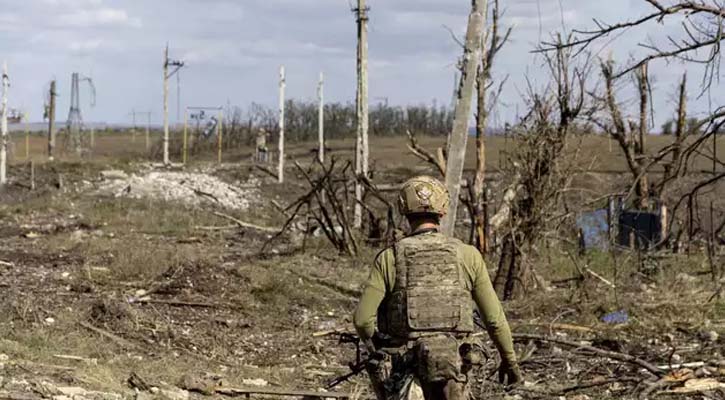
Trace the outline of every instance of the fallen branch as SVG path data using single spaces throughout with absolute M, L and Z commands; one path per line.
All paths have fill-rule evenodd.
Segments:
M 98 361 L 97 359 L 93 358 L 87 358 L 78 356 L 68 355 L 58 354 L 53 355 L 54 359 L 55 358 L 66 360 L 77 361 L 82 362 L 89 365 L 96 365 Z
M 550 396 L 563 396 L 569 393 L 580 390 L 617 383 L 628 382 L 639 382 L 642 380 L 640 379 L 629 377 L 618 377 L 620 378 L 597 379 L 590 381 L 577 383 L 572 385 L 547 387 L 537 385 L 529 386 L 521 386 L 511 389 L 516 392 L 523 392 L 539 394 Z
M 348 393 L 334 392 L 319 392 L 293 389 L 289 388 L 265 388 L 261 387 L 255 388 L 232 388 L 220 387 L 215 389 L 215 393 L 232 397 L 245 396 L 247 397 L 252 394 L 265 395 L 299 397 L 310 398 L 318 398 L 322 399 L 327 398 L 350 399 L 352 395 Z
M 229 225 L 225 226 L 197 226 L 194 228 L 198 230 L 215 231 L 228 230 L 237 229 L 239 225 Z
M 227 306 L 223 305 L 211 303 L 196 302 L 192 302 L 177 300 L 148 299 L 146 298 L 137 298 L 129 301 L 129 303 L 134 304 L 162 304 L 172 306 L 184 307 L 203 308 L 223 308 Z
M 285 216 L 289 218 L 289 212 L 277 201 L 273 199 L 272 198 L 271 203 L 278 211 L 282 212 Z
M 111 340 L 120 346 L 125 348 L 134 349 L 138 348 L 139 346 L 110 332 L 94 326 L 88 323 L 83 321 L 79 321 L 78 324 L 83 327 L 98 334 Z
M 261 171 L 266 173 L 272 177 L 276 179 L 278 179 L 278 177 L 277 173 L 273 171 L 266 167 L 259 165 L 255 165 L 255 167 Z
M 220 203 L 219 199 L 215 196 L 212 194 L 195 188 L 191 188 L 191 189 L 196 195 L 209 198 L 215 202 Z
M 692 369 L 703 367 L 707 364 L 706 363 L 701 361 L 699 362 L 694 362 L 684 363 L 669 365 L 660 365 L 657 367 L 663 370 L 677 370 L 685 368 Z
M 0 400 L 42 400 L 43 398 L 39 396 L 30 396 L 24 393 L 14 393 L 0 392 Z
M 616 288 L 616 285 L 611 282 L 600 275 L 596 273 L 584 265 L 583 270 L 586 272 L 612 288 Z
M 244 228 L 253 229 L 265 232 L 276 233 L 281 229 L 277 228 L 269 227 L 257 225 L 242 221 L 236 218 L 226 214 L 219 212 L 213 212 L 213 214 L 219 217 L 224 218 L 231 221 L 236 223 L 239 227 Z
M 445 177 L 446 173 L 446 161 L 440 148 L 436 156 L 424 148 L 420 147 L 415 136 L 407 129 L 406 133 L 409 139 L 408 149 L 417 157 L 434 165 L 437 169 L 441 176 Z
M 595 330 L 589 327 L 560 323 L 548 324 L 550 323 L 525 323 L 515 326 L 525 326 L 544 327 L 553 329 L 564 330 L 568 330 L 589 333 Z
M 585 350 L 607 358 L 629 363 L 639 366 L 643 368 L 656 376 L 660 377 L 665 374 L 663 370 L 652 364 L 646 361 L 631 355 L 598 348 L 573 341 L 557 338 L 542 335 L 522 333 L 517 333 L 513 335 L 514 340 L 533 340 L 558 344 L 576 348 L 577 349 Z

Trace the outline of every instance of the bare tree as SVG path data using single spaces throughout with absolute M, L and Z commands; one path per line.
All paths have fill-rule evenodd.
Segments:
M 56 141 L 56 134 L 54 125 L 55 123 L 56 100 L 57 96 L 56 87 L 56 82 L 54 79 L 50 84 L 48 104 L 47 112 L 48 124 L 48 156 L 50 161 L 53 161 L 54 157 L 54 153 Z
M 9 85 L 9 81 L 6 61 L 3 65 L 2 78 L 2 99 L 0 121 L 1 128 L 0 137 L 0 185 L 5 185 L 7 181 L 7 163 L 8 141 L 8 130 L 7 121 L 8 113 L 7 100 Z
M 490 104 L 494 104 L 505 82 L 505 78 L 499 85 L 497 92 L 491 93 L 494 84 L 492 76 L 492 70 L 496 56 L 508 40 L 512 29 L 508 28 L 502 37 L 499 33 L 500 17 L 500 7 L 499 0 L 494 0 L 491 27 L 483 38 L 482 62 L 477 74 L 476 152 L 476 174 L 473 182 L 470 202 L 474 217 L 473 224 L 477 246 L 482 253 L 487 251 L 488 229 L 486 218 L 485 180 L 486 172 L 485 139 L 491 107 L 487 101 L 490 94 L 493 98 Z
M 463 56 L 461 60 L 461 76 L 454 121 L 447 148 L 448 157 L 446 169 L 445 183 L 451 196 L 451 200 L 448 213 L 442 221 L 442 231 L 446 234 L 452 236 L 455 228 L 459 198 L 460 186 L 464 164 L 468 133 L 468 126 L 471 110 L 472 97 L 481 58 L 482 39 L 487 13 L 487 0 L 473 0 L 468 24 Z
M 517 197 L 507 193 L 510 209 L 506 224 L 500 233 L 503 238 L 498 270 L 494 280 L 494 287 L 503 299 L 522 298 L 535 282 L 535 272 L 530 262 L 536 244 L 543 236 L 552 215 L 556 211 L 563 194 L 570 185 L 574 162 L 565 159 L 564 151 L 568 138 L 572 133 L 574 120 L 591 112 L 585 105 L 587 78 L 591 71 L 588 57 L 576 65 L 572 50 L 561 46 L 556 52 L 545 54 L 546 64 L 550 71 L 552 83 L 543 93 L 537 93 L 530 89 L 529 102 L 530 108 L 528 113 L 514 130 L 518 148 L 512 156 L 512 167 L 508 174 L 515 176 L 514 180 L 518 181 Z
M 357 132 L 355 173 L 368 178 L 369 158 L 368 127 L 369 127 L 368 106 L 368 44 L 367 40 L 368 34 L 367 30 L 368 20 L 368 8 L 366 4 L 366 0 L 358 0 L 355 11 L 357 16 L 358 32 L 357 65 L 357 98 L 356 105 L 357 109 L 356 116 Z M 362 225 L 362 211 L 363 187 L 359 182 L 355 182 L 355 197 L 357 201 L 354 207 L 354 227 L 359 229 Z
M 614 84 L 614 64 L 611 60 L 602 64 L 602 72 L 605 83 L 605 96 L 604 101 L 610 116 L 610 123 L 600 124 L 607 133 L 617 141 L 623 153 L 629 169 L 632 175 L 636 189 L 638 207 L 645 210 L 648 206 L 648 184 L 647 175 L 649 162 L 644 155 L 644 139 L 646 130 L 648 105 L 647 100 L 648 88 L 645 63 L 637 76 L 640 99 L 640 109 L 639 126 L 633 123 L 627 124 L 616 98 Z
M 680 0 L 664 2 L 660 0 L 638 0 L 649 5 L 651 9 L 649 13 L 623 22 L 609 23 L 594 18 L 594 29 L 574 31 L 580 37 L 568 43 L 547 42 L 540 51 L 549 51 L 564 46 L 580 50 L 604 38 L 618 34 L 623 31 L 637 27 L 652 29 L 666 20 L 679 20 L 681 28 L 678 34 L 669 35 L 662 45 L 653 41 L 639 44 L 648 51 L 644 56 L 638 57 L 618 71 L 613 72 L 613 78 L 618 78 L 638 69 L 654 60 L 679 60 L 699 63 L 705 65 L 705 78 L 703 82 L 707 88 L 717 76 L 720 65 L 721 42 L 723 41 L 723 19 L 725 15 L 725 5 L 719 0 Z
M 278 140 L 278 166 L 277 177 L 279 183 L 284 183 L 284 178 L 285 144 L 285 94 L 286 82 L 285 67 L 281 65 L 280 69 L 279 92 L 279 107 Z

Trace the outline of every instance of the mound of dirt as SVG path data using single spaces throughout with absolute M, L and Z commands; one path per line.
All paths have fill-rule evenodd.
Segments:
M 259 192 L 255 183 L 251 182 L 243 188 L 237 187 L 226 183 L 214 176 L 202 173 L 163 171 L 151 171 L 141 175 L 128 175 L 121 171 L 102 171 L 103 180 L 96 193 L 102 195 L 110 195 L 116 197 L 126 197 L 138 199 L 149 198 L 158 200 L 179 202 L 190 205 L 215 204 L 226 209 L 244 210 L 259 199 Z

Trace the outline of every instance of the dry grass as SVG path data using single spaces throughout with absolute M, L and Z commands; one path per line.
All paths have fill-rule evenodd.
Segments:
M 159 149 L 161 137 L 159 132 L 152 132 L 152 152 L 146 152 L 143 135 L 133 136 L 130 131 L 120 133 L 116 132 L 97 132 L 96 137 L 96 145 L 92 153 L 92 159 L 103 162 L 123 163 L 132 160 L 149 160 L 160 161 Z M 568 145 L 569 151 L 579 150 L 579 157 L 583 168 L 601 172 L 626 172 L 626 164 L 617 143 L 604 136 L 585 135 L 573 138 Z M 408 141 L 406 136 L 390 137 L 373 137 L 371 139 L 371 162 L 378 171 L 388 173 L 397 168 L 409 169 L 424 165 L 407 150 Z M 486 152 L 487 166 L 489 170 L 497 170 L 507 159 L 507 153 L 515 149 L 516 141 L 503 137 L 488 137 L 486 143 L 487 147 Z M 341 140 L 337 139 L 328 141 L 327 145 L 332 150 L 331 155 L 344 159 L 350 159 L 354 143 L 353 138 Z M 45 162 L 47 140 L 44 135 L 32 134 L 30 142 L 30 156 L 37 162 Z M 290 142 L 288 146 L 288 153 L 291 158 L 310 159 L 316 143 L 300 143 Z M 254 150 L 249 147 L 226 151 L 224 158 L 226 162 L 250 161 Z M 13 137 L 14 157 L 10 159 L 20 163 L 25 162 L 25 135 L 17 132 Z M 655 152 L 672 142 L 671 137 L 651 135 L 645 139 L 650 152 Z M 420 137 L 419 141 L 420 145 L 431 150 L 445 145 L 445 137 Z M 475 166 L 475 140 L 469 140 L 465 168 L 472 171 Z M 194 155 L 191 161 L 211 161 L 216 159 L 216 151 Z M 698 158 L 695 168 L 709 170 L 712 164 L 704 158 Z M 78 160 L 69 151 L 60 155 L 61 160 Z M 718 141 L 718 154 L 725 154 L 725 141 Z M 178 142 L 182 132 L 171 132 L 172 141 Z M 180 162 L 180 158 L 173 161 Z
M 0 260 L 12 254 L 20 267 L 13 271 L 10 295 L 0 298 L 0 351 L 37 374 L 90 388 L 120 391 L 126 389 L 124 382 L 132 371 L 157 382 L 176 383 L 183 374 L 197 371 L 223 374 L 233 384 L 247 378 L 262 378 L 279 385 L 316 388 L 355 356 L 330 339 L 312 339 L 312 332 L 334 328 L 352 330 L 350 316 L 368 272 L 368 266 L 379 249 L 364 247 L 358 259 L 339 256 L 322 237 L 308 240 L 306 253 L 299 252 L 299 243 L 287 238 L 271 247 L 278 253 L 262 258 L 255 253 L 268 236 L 250 231 L 199 231 L 198 226 L 221 226 L 230 223 L 204 211 L 153 201 L 104 198 L 48 191 L 24 202 L 0 206 L 1 224 L 55 224 L 75 215 L 72 228 L 45 233 L 33 242 L 15 235 L 3 239 Z M 618 289 L 610 289 L 594 279 L 531 294 L 526 301 L 505 305 L 515 330 L 532 330 L 531 324 L 568 323 L 592 327 L 600 337 L 610 335 L 639 346 L 647 346 L 647 339 L 671 336 L 692 342 L 709 319 L 709 328 L 724 332 L 725 301 L 706 302 L 717 287 L 705 274 L 702 258 L 670 257 L 654 271 L 642 271 L 637 254 L 621 253 L 614 261 L 609 253 L 591 252 L 575 259 L 616 284 Z M 376 164 L 396 182 L 422 164 L 407 152 L 402 138 L 374 138 Z M 568 255 L 558 250 L 542 251 L 535 260 L 537 271 L 549 281 L 574 277 L 577 271 Z M 161 281 L 166 291 L 152 294 L 153 299 L 197 301 L 216 305 L 210 308 L 172 307 L 161 304 L 129 304 L 126 298 Z M 615 155 L 607 156 L 606 139 L 586 138 L 583 152 L 597 154 L 596 165 L 623 167 Z M 91 164 L 55 163 L 71 179 L 82 179 L 107 166 L 100 158 Z M 139 345 L 140 350 L 129 350 L 79 326 L 77 321 L 89 321 Z M 281 216 L 269 205 L 235 216 L 262 224 L 279 223 Z M 626 327 L 613 327 L 599 322 L 602 313 L 625 308 L 633 318 Z M 489 141 L 489 164 L 495 169 L 498 151 L 513 146 L 500 137 Z M 58 353 L 98 359 L 97 366 L 57 358 Z M 289 188 L 262 187 L 266 197 L 290 195 Z M 129 138 L 121 136 L 98 142 L 100 146 L 119 147 Z M 308 157 L 307 145 L 294 145 L 291 152 L 298 157 Z M 431 148 L 442 143 L 442 139 L 421 138 L 422 145 Z M 364 377 L 347 387 L 363 398 L 357 383 L 365 387 Z M 349 141 L 332 141 L 333 149 L 351 145 Z M 684 272 L 695 277 L 693 281 L 677 279 Z M 236 180 L 248 172 L 235 166 Z M 10 275 L 0 272 L 0 283 Z M 46 365 L 66 366 L 69 371 Z M 21 367 L 11 373 L 27 373 Z M 336 154 L 349 154 L 345 148 Z M 59 277 L 69 271 L 70 278 Z M 44 322 L 51 316 L 55 323 Z

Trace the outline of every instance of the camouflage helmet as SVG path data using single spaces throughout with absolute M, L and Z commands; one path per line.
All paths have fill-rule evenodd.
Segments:
M 404 183 L 399 194 L 398 204 L 401 213 L 405 215 L 414 214 L 435 214 L 442 216 L 447 212 L 449 203 L 449 194 L 445 186 L 438 180 L 429 176 L 419 176 L 411 179 Z

